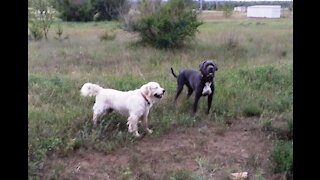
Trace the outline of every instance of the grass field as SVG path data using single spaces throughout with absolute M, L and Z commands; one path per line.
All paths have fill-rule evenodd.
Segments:
M 288 122 L 288 127 L 285 123 L 284 129 L 292 127 L 293 96 L 293 22 L 291 17 L 271 20 L 257 19 L 232 19 L 227 21 L 221 20 L 206 22 L 200 27 L 195 39 L 186 48 L 175 50 L 160 50 L 148 47 L 141 47 L 134 44 L 138 37 L 137 35 L 121 30 L 116 22 L 62 23 L 63 35 L 68 35 L 67 39 L 61 41 L 54 39 L 56 24 L 54 24 L 48 41 L 28 41 L 28 172 L 29 178 L 42 177 L 45 170 L 48 156 L 52 154 L 69 155 L 80 149 L 90 151 L 108 152 L 137 143 L 137 139 L 127 132 L 125 124 L 127 118 L 114 114 L 106 118 L 98 128 L 93 128 L 91 120 L 94 98 L 88 98 L 80 97 L 79 90 L 85 82 L 97 83 L 103 87 L 124 90 L 136 89 L 148 81 L 158 81 L 166 90 L 166 95 L 153 108 L 150 113 L 150 124 L 154 127 L 154 133 L 150 137 L 160 137 L 177 127 L 192 127 L 196 124 L 203 121 L 210 121 L 214 123 L 221 123 L 233 118 L 239 118 L 251 116 L 258 117 L 263 127 L 276 127 L 277 121 Z M 192 102 L 185 99 L 184 91 L 176 106 L 172 105 L 176 87 L 176 81 L 169 70 L 172 66 L 176 72 L 183 68 L 198 68 L 200 62 L 205 59 L 214 59 L 219 66 L 219 70 L 216 74 L 216 92 L 213 102 L 213 107 L 209 115 L 205 116 L 206 100 L 200 100 L 198 114 L 194 119 L 190 114 Z M 107 40 L 100 40 L 106 34 L 116 36 Z

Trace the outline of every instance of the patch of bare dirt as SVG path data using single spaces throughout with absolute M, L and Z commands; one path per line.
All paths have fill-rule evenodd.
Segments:
M 256 119 L 252 118 L 236 119 L 228 121 L 224 126 L 211 122 L 200 122 L 197 127 L 176 129 L 160 137 L 154 137 L 147 135 L 143 138 L 130 146 L 118 149 L 111 153 L 106 153 L 94 152 L 86 150 L 80 150 L 66 157 L 51 156 L 47 163 L 47 175 L 59 177 L 58 179 L 78 179 L 82 180 L 95 179 L 109 179 L 113 180 L 122 179 L 168 179 L 169 175 L 180 170 L 186 170 L 199 177 L 203 177 L 203 179 L 227 179 L 230 173 L 237 172 L 247 171 L 250 179 L 258 179 L 262 176 L 266 179 L 279 179 L 282 177 L 272 173 L 270 154 L 272 149 L 272 145 L 271 141 L 261 129 L 258 124 Z

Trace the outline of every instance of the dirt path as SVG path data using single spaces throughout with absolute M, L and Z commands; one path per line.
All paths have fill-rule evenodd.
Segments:
M 177 129 L 160 137 L 156 137 L 146 136 L 131 146 L 122 148 L 108 154 L 104 153 L 87 151 L 80 150 L 72 155 L 63 158 L 51 157 L 48 163 L 49 170 L 47 174 L 65 179 L 109 179 L 113 180 L 122 179 L 167 179 L 175 173 L 180 172 L 180 175 L 190 173 L 194 176 L 206 179 L 227 179 L 229 174 L 235 172 L 247 171 L 249 175 L 249 179 L 258 179 L 262 176 L 266 179 L 278 179 L 280 178 L 272 173 L 271 168 L 270 154 L 272 147 L 271 141 L 258 125 L 257 120 L 251 119 L 238 119 L 229 121 L 228 126 L 218 126 L 208 122 L 204 122 L 192 128 L 185 128 Z

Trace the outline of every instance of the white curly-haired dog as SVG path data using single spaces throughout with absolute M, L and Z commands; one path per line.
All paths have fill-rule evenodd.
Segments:
M 165 92 L 164 88 L 160 87 L 159 83 L 155 82 L 149 82 L 149 83 L 142 85 L 140 89 L 133 90 L 127 91 L 121 91 L 113 89 L 107 89 L 103 88 L 96 84 L 89 83 L 85 83 L 82 87 L 80 91 L 82 96 L 96 96 L 94 107 L 93 105 L 93 122 L 95 126 L 97 122 L 97 119 L 103 115 L 111 113 L 113 110 L 123 115 L 128 117 L 127 122 L 129 132 L 133 132 L 135 136 L 139 137 L 140 135 L 138 131 L 138 123 L 141 119 L 144 122 L 146 130 L 150 133 L 152 133 L 152 130 L 148 128 L 148 116 L 150 109 L 157 99 L 161 99 Z

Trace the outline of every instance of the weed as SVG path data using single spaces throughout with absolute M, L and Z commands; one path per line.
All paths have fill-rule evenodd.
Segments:
M 261 162 L 260 158 L 258 154 L 251 154 L 248 159 L 246 163 L 247 166 L 252 168 L 256 170 L 257 168 L 261 166 Z
M 107 30 L 100 36 L 100 40 L 103 41 L 114 40 L 116 36 L 117 35 L 113 32 L 107 31 Z
M 289 174 L 292 174 L 293 168 L 293 143 L 292 141 L 288 141 L 278 140 L 279 141 L 275 141 L 274 146 L 272 153 L 272 158 L 274 166 L 273 168 L 274 172 L 278 173 L 285 172 Z
M 179 170 L 173 172 L 169 174 L 169 178 L 167 179 L 172 180 L 193 180 L 194 178 L 194 176 L 191 171 L 183 169 L 179 169 Z
M 263 119 L 265 120 L 261 120 L 261 124 L 262 128 L 260 128 L 264 131 L 272 131 L 273 127 L 272 126 L 272 119 Z
M 63 29 L 61 23 L 58 23 L 56 28 L 55 31 L 56 35 L 55 38 L 56 39 L 60 41 L 65 40 L 63 39 L 67 39 L 70 37 L 67 35 L 63 36 Z
M 263 110 L 258 106 L 257 105 L 249 104 L 250 105 L 246 105 L 243 110 L 243 114 L 246 116 L 250 117 L 251 116 L 259 116 L 261 115 Z
M 238 33 L 234 32 L 230 32 L 224 35 L 226 36 L 223 39 L 224 43 L 223 41 L 225 47 L 226 47 L 227 50 L 231 50 L 236 48 L 238 47 L 240 42 L 239 43 L 239 38 Z
M 131 168 L 125 167 L 127 168 L 123 168 L 121 171 L 121 179 L 124 180 L 131 180 L 133 175 L 133 172 L 129 169 Z
M 292 140 L 293 138 L 293 121 L 294 120 L 290 119 L 288 121 L 287 119 L 288 129 L 288 136 L 289 140 Z
M 210 163 L 209 161 L 204 158 L 200 157 L 201 158 L 197 158 L 196 161 L 202 173 L 202 175 L 206 174 L 207 173 L 213 174 L 214 173 L 218 170 L 221 169 L 218 165 Z
M 31 39 L 37 41 L 41 40 L 43 37 L 42 31 L 40 27 L 35 23 L 31 25 L 30 24 L 29 30 L 31 34 Z
M 263 176 L 263 171 L 260 169 L 258 169 L 255 175 L 255 179 L 258 180 L 265 180 L 265 178 Z

